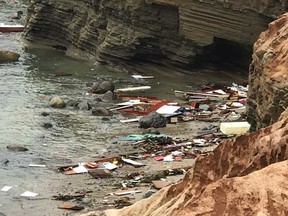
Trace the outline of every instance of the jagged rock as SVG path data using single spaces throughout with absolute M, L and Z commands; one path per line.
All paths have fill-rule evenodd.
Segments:
M 28 151 L 28 149 L 26 147 L 17 145 L 10 145 L 6 147 L 9 151 L 17 152 L 21 152 Z
M 166 125 L 166 118 L 154 111 L 155 112 L 152 112 L 146 116 L 143 117 L 139 120 L 140 126 L 138 127 L 143 128 L 148 128 L 152 127 L 153 128 L 158 128 L 165 127 Z
M 106 93 L 100 96 L 99 97 L 100 101 L 105 102 L 109 102 L 113 100 L 114 96 L 114 95 L 112 91 L 107 91 Z
M 103 107 L 99 107 L 97 108 L 93 108 L 92 111 L 92 115 L 97 116 L 111 116 L 112 114 L 109 110 Z
M 108 81 L 104 81 L 102 82 L 97 82 L 93 83 L 92 87 L 91 88 L 92 93 L 101 94 L 103 94 L 109 91 L 113 92 L 115 88 L 114 84 Z
M 5 50 L 0 50 L 0 63 L 5 63 L 18 61 L 18 60 L 20 56 L 19 54 L 11 51 Z
M 181 182 L 167 187 L 161 190 L 147 199 L 142 200 L 126 208 L 119 210 L 109 210 L 105 211 L 105 216 L 134 216 L 135 214 L 143 216 L 154 216 L 163 215 L 167 216 L 200 215 L 284 215 L 288 214 L 288 208 L 285 203 L 288 196 L 288 183 L 287 179 L 288 157 L 288 109 L 281 116 L 278 122 L 266 128 L 261 129 L 253 133 L 241 135 L 232 139 L 224 140 L 220 144 L 213 152 L 206 156 L 198 156 L 194 166 L 185 176 Z
M 56 108 L 62 108 L 66 107 L 66 102 L 65 104 L 64 100 L 59 97 L 52 97 L 54 98 L 50 99 L 49 104 L 49 106 Z
M 77 105 L 77 106 L 79 110 L 90 110 L 91 108 L 91 106 L 89 102 L 87 101 L 83 101 L 81 102 Z
M 248 120 L 251 124 L 253 129 L 258 129 L 269 125 L 275 122 L 283 111 L 288 105 L 288 74 L 287 70 L 288 66 L 288 60 L 287 56 L 288 50 L 288 12 L 277 20 L 269 24 L 268 30 L 264 32 L 260 35 L 259 40 L 255 43 L 254 48 L 253 60 L 250 67 L 248 101 Z

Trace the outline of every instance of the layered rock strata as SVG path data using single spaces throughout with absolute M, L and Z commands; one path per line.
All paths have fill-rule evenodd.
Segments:
M 129 207 L 124 208 L 120 210 L 108 210 L 104 213 L 108 216 L 134 216 L 138 215 L 145 216 L 164 216 L 221 215 L 288 215 L 287 201 L 288 197 L 288 183 L 287 179 L 288 157 L 288 110 L 286 110 L 277 123 L 253 133 L 241 135 L 233 139 L 223 141 L 212 153 L 207 156 L 198 157 L 194 166 L 181 182 L 165 188 L 161 190 L 149 198 L 140 201 Z
M 53 0 L 38 0 L 33 2 L 29 8 L 24 38 L 32 44 L 39 44 L 64 50 L 71 55 L 102 62 L 118 63 L 122 62 L 129 63 L 140 60 L 159 63 L 167 61 L 181 66 L 186 65 L 194 65 L 206 58 L 207 46 L 209 52 L 213 52 L 213 47 L 209 48 L 216 38 L 230 40 L 242 44 L 253 44 L 260 32 L 264 30 L 271 19 L 281 13 L 287 7 L 279 1 L 274 2 L 274 7 L 268 6 L 271 1 L 257 0 L 247 3 L 247 1 L 185 0 L 181 1 L 175 0 L 90 0 L 83 1 L 69 0 L 57 1 Z
M 288 105 L 288 70 L 287 72 L 288 64 L 288 14 L 285 14 L 278 19 L 270 24 L 267 31 L 263 32 L 260 36 L 259 40 L 255 43 L 254 48 L 253 61 L 250 67 L 249 84 L 248 118 L 254 129 L 265 127 L 275 122 L 283 111 Z

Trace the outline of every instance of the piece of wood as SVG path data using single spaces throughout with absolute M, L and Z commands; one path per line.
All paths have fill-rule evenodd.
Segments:
M 58 206 L 59 209 L 63 209 L 74 210 L 80 210 L 84 209 L 84 207 L 79 205 L 69 204 L 62 204 Z
M 151 89 L 151 86 L 140 86 L 138 87 L 133 87 L 127 88 L 117 89 L 113 92 L 123 92 L 138 91 Z

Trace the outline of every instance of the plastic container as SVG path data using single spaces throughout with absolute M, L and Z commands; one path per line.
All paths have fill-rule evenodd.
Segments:
M 247 132 L 250 128 L 251 125 L 247 122 L 224 122 L 220 124 L 220 131 L 225 134 L 229 135 L 230 134 L 241 134 Z

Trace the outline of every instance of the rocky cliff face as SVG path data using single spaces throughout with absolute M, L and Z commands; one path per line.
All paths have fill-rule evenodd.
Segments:
M 266 128 L 250 134 L 245 134 L 223 142 L 209 155 L 205 157 L 198 157 L 194 166 L 180 183 L 164 188 L 154 195 L 147 199 L 142 200 L 129 207 L 124 208 L 120 210 L 108 210 L 105 212 L 107 216 L 134 216 L 138 215 L 145 216 L 167 216 L 218 215 L 286 215 L 288 214 L 287 200 L 288 196 L 288 183 L 287 179 L 288 157 L 288 109 L 282 115 L 278 122 Z
M 253 44 L 260 32 L 264 30 L 272 18 L 282 12 L 287 7 L 283 1 L 273 1 L 261 0 L 248 1 L 192 0 L 105 0 L 64 0 L 60 1 L 52 0 L 36 0 L 30 5 L 24 38 L 32 44 L 38 44 L 65 50 L 67 54 L 101 62 L 118 63 L 122 62 L 127 63 L 140 60 L 152 62 L 169 62 L 180 66 L 193 65 L 203 61 L 209 60 L 209 54 L 215 58 L 212 53 L 214 40 L 218 38 L 244 44 Z
M 250 85 L 249 91 L 248 112 L 249 120 L 256 129 L 264 127 L 276 121 L 281 113 L 288 105 L 287 96 L 288 98 L 288 71 L 287 73 L 288 63 L 287 59 L 288 53 L 288 14 L 285 14 L 275 21 L 269 24 L 268 30 L 261 34 L 259 40 L 255 43 L 254 48 L 253 61 L 250 67 L 249 83 Z

